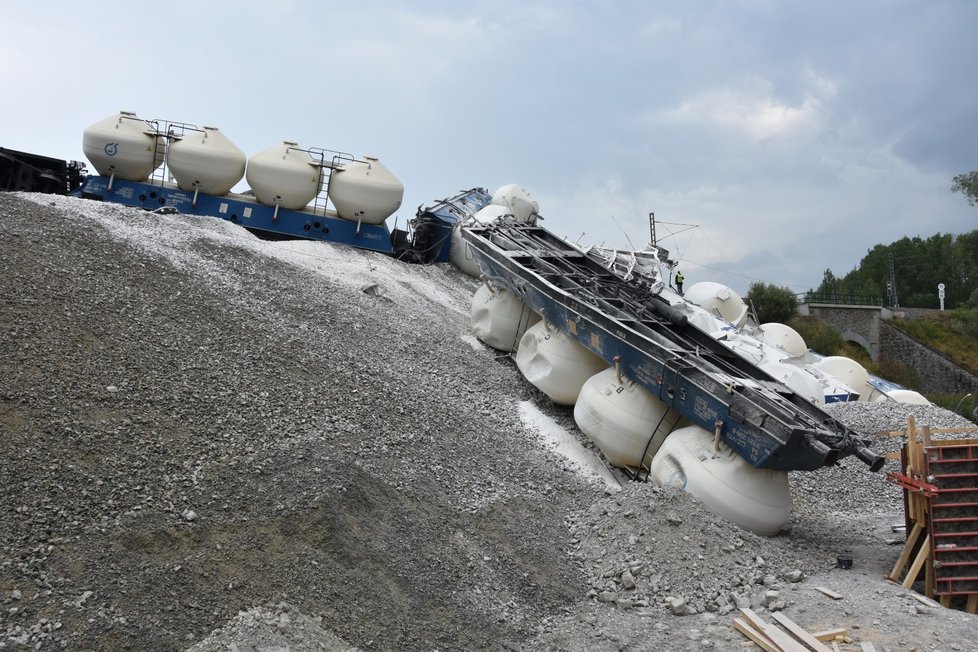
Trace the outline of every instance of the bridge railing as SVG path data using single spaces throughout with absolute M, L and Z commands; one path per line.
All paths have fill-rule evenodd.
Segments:
M 828 293 L 806 292 L 795 295 L 800 303 L 823 303 L 845 305 L 876 306 L 884 306 L 885 304 L 882 297 L 875 296 L 855 295 Z

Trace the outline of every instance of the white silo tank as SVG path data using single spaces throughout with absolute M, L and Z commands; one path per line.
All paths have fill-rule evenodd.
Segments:
M 539 205 L 523 187 L 517 184 L 508 184 L 497 189 L 491 198 L 491 204 L 501 206 L 507 209 L 517 222 L 526 223 L 533 221 L 534 216 L 539 217 Z
M 794 357 L 800 356 L 807 352 L 808 348 L 803 338 L 796 330 L 782 323 L 771 322 L 760 325 L 755 333 L 756 337 L 767 344 L 782 350 Z
M 462 229 L 466 227 L 461 223 L 457 223 L 453 228 L 451 234 L 451 241 L 449 255 L 449 261 L 454 264 L 457 268 L 467 275 L 477 278 L 483 273 L 469 243 L 463 240 L 462 235 Z
M 540 320 L 540 316 L 532 310 L 517 296 L 503 289 L 483 284 L 474 295 L 471 310 L 471 322 L 474 333 L 479 340 L 491 347 L 508 353 L 515 350 L 526 330 Z
M 511 214 L 510 209 L 504 206 L 493 204 L 487 204 L 487 205 L 478 210 L 473 216 L 474 221 L 484 225 L 495 221 L 504 215 Z
M 305 151 L 299 148 L 296 142 L 284 141 L 251 156 L 247 162 L 246 179 L 256 198 L 261 204 L 295 210 L 304 209 L 319 193 L 322 180 L 320 165 Z
M 166 157 L 169 169 L 181 189 L 187 191 L 195 191 L 218 196 L 226 194 L 244 175 L 246 163 L 246 155 L 215 127 L 205 126 L 200 131 L 188 130 L 183 136 L 171 138 Z
M 608 367 L 607 363 L 561 330 L 543 320 L 528 329 L 521 339 L 516 354 L 516 364 L 527 380 L 550 397 L 556 404 L 573 405 L 588 378 Z
M 118 114 L 105 119 L 86 128 L 83 133 L 83 152 L 100 175 L 135 181 L 145 181 L 163 162 L 165 153 L 165 139 L 159 135 L 154 125 L 140 119 L 132 112 L 123 111 Z
M 921 393 L 908 389 L 897 389 L 887 392 L 887 396 L 891 399 L 899 403 L 922 405 L 930 405 L 930 403 Z
M 451 241 L 448 260 L 465 273 L 474 277 L 479 277 L 482 272 L 472 251 L 471 245 L 462 238 L 462 229 L 472 224 L 482 224 L 491 222 L 503 215 L 508 213 L 508 209 L 500 206 L 489 204 L 478 211 L 466 221 L 457 223 L 452 230 Z
M 370 224 L 381 224 L 400 207 L 403 196 L 404 188 L 400 181 L 375 157 L 366 156 L 364 161 L 353 161 L 333 170 L 330 176 L 327 193 L 339 216 L 345 219 Z
M 819 404 L 825 404 L 825 389 L 816 377 L 801 367 L 779 361 L 765 360 L 758 365 L 761 369 L 796 393 L 812 403 Z
M 730 288 L 719 283 L 707 281 L 697 283 L 689 287 L 684 293 L 684 298 L 688 301 L 721 318 L 737 327 L 742 326 L 748 317 L 748 307 L 741 297 Z
M 865 368 L 856 361 L 844 356 L 828 356 L 812 364 L 812 366 L 823 373 L 836 379 L 859 394 L 858 400 L 867 401 L 875 388 L 869 383 L 869 375 Z
M 650 441 L 658 431 L 664 437 L 677 423 L 681 426 L 687 424 L 679 413 L 672 409 L 646 389 L 623 377 L 612 367 L 595 374 L 586 381 L 580 391 L 574 407 L 574 417 L 577 425 L 600 449 L 612 466 L 635 469 L 650 461 L 658 448 L 650 446 Z
M 765 536 L 775 536 L 789 519 L 791 508 L 791 495 L 786 472 L 755 468 L 721 440 L 715 449 L 713 433 L 698 426 L 690 426 L 676 430 L 668 436 L 652 461 L 649 479 L 656 484 L 681 488 L 698 498 L 707 508 L 746 529 Z

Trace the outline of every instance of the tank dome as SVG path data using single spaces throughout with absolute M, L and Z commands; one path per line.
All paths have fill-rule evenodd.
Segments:
M 172 139 L 167 152 L 167 163 L 171 172 L 182 190 L 189 191 L 195 190 L 212 195 L 224 195 L 244 176 L 247 156 L 216 128 L 206 126 L 200 131 L 190 131 L 182 137 Z
M 823 373 L 836 379 L 859 394 L 859 400 L 864 401 L 868 400 L 874 389 L 869 382 L 869 375 L 865 368 L 856 361 L 844 356 L 829 356 L 815 362 L 812 366 Z
M 510 214 L 510 211 L 507 207 L 495 204 L 487 204 L 487 205 L 478 210 L 473 216 L 474 221 L 483 224 L 489 223 L 505 215 Z
M 887 392 L 887 396 L 891 399 L 900 403 L 920 405 L 930 405 L 930 402 L 922 395 L 914 390 L 904 389 L 898 389 Z
M 511 352 L 516 349 L 527 328 L 540 321 L 540 316 L 529 308 L 519 297 L 503 289 L 483 284 L 474 295 L 471 310 L 471 322 L 474 333 L 478 339 L 488 346 L 502 351 Z
M 801 367 L 779 361 L 765 360 L 758 365 L 761 369 L 796 393 L 812 403 L 825 404 L 825 391 L 818 378 Z
M 358 221 L 368 224 L 381 224 L 400 207 L 403 196 L 404 188 L 400 181 L 376 158 L 367 156 L 364 161 L 354 161 L 332 171 L 329 182 L 327 193 L 339 216 L 347 220 Z
M 607 363 L 564 332 L 543 320 L 528 329 L 521 339 L 516 355 L 516 364 L 527 380 L 550 397 L 556 403 L 563 405 L 573 405 L 588 378 L 608 367 Z
M 490 204 L 485 206 L 465 221 L 456 223 L 452 230 L 449 259 L 457 267 L 466 274 L 477 278 L 483 273 L 473 253 L 471 245 L 462 239 L 462 229 L 470 225 L 488 223 L 503 215 L 508 214 L 508 209 L 500 206 Z
M 737 293 L 728 287 L 716 282 L 700 282 L 689 287 L 684 294 L 684 298 L 691 303 L 697 305 L 737 327 L 741 327 L 746 320 L 748 312 L 747 305 Z
M 646 389 L 619 375 L 614 367 L 610 367 L 589 378 L 581 389 L 574 407 L 574 417 L 577 425 L 600 449 L 611 465 L 619 467 L 638 468 L 650 461 L 665 434 L 679 423 L 686 424 L 679 413 L 672 409 Z
M 318 195 L 321 187 L 321 167 L 296 142 L 284 141 L 250 157 L 247 163 L 246 180 L 260 203 L 270 206 L 278 205 L 286 209 L 301 210 Z
M 755 335 L 762 341 L 771 346 L 775 347 L 784 351 L 793 357 L 802 356 L 808 349 L 807 345 L 801 335 L 791 327 L 784 324 L 771 322 L 759 326 Z
M 86 128 L 83 133 L 83 152 L 99 174 L 134 181 L 144 181 L 163 163 L 165 150 L 165 140 L 152 124 L 138 118 L 135 113 L 123 111 L 118 114 L 105 119 Z
M 531 222 L 535 216 L 539 217 L 539 205 L 523 187 L 516 184 L 510 184 L 500 187 L 493 195 L 491 204 L 504 207 L 513 215 L 517 222 L 524 223 Z
M 472 247 L 462 237 L 462 229 L 464 226 L 461 222 L 453 227 L 451 235 L 451 241 L 449 253 L 449 261 L 467 275 L 478 278 L 481 275 L 482 271 L 473 253 Z
M 653 459 L 648 478 L 657 484 L 681 488 L 698 498 L 707 508 L 746 529 L 765 536 L 772 536 L 778 533 L 788 520 L 792 504 L 787 472 L 755 468 L 723 442 L 714 448 L 714 434 L 696 425 L 678 429 L 668 436 Z

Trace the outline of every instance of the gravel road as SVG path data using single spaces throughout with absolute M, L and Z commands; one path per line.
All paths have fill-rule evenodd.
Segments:
M 498 649 L 651 650 L 744 649 L 732 622 L 739 606 L 749 605 L 763 615 L 777 609 L 811 630 L 848 626 L 854 644 L 872 642 L 878 650 L 978 650 L 978 619 L 958 611 L 926 607 L 883 578 L 901 551 L 891 526 L 902 521 L 901 492 L 858 462 L 790 477 L 796 509 L 779 537 L 758 538 L 713 515 L 686 494 L 639 483 L 614 491 L 548 446 L 520 408 L 530 402 L 577 438 L 570 410 L 550 405 L 506 359 L 473 344 L 468 325 L 469 301 L 477 283 L 448 266 L 410 266 L 379 255 L 312 242 L 264 242 L 223 221 L 154 213 L 77 199 L 26 194 L 0 194 L 0 589 L 0 650 L 409 650 Z M 955 416 L 937 408 L 860 406 L 839 407 L 839 416 L 866 434 L 903 427 L 910 412 L 922 426 L 962 425 Z M 835 557 L 852 554 L 853 570 L 834 569 Z M 879 437 L 878 450 L 898 448 L 899 438 Z M 844 596 L 835 602 L 813 588 L 827 586 Z

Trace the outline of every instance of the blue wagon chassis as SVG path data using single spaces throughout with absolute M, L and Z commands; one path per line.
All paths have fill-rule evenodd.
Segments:
M 112 180 L 104 176 L 89 176 L 75 193 L 85 198 L 102 200 L 152 210 L 170 207 L 181 213 L 219 218 L 266 235 L 320 240 L 390 254 L 392 250 L 391 235 L 386 224 L 372 225 L 358 223 L 327 214 L 323 211 L 291 210 L 265 206 L 244 195 L 215 196 L 185 191 L 168 184 L 129 181 L 116 179 Z
M 483 271 L 493 282 L 520 297 L 528 306 L 610 364 L 618 359 L 623 373 L 697 425 L 713 432 L 718 427 L 723 440 L 754 467 L 781 470 L 814 470 L 854 454 L 876 471 L 885 461 L 867 448 L 864 440 L 835 419 L 686 322 L 685 317 L 653 293 L 649 285 L 625 281 L 610 273 L 596 260 L 540 227 L 504 223 L 473 226 L 463 230 L 463 237 L 470 245 Z

